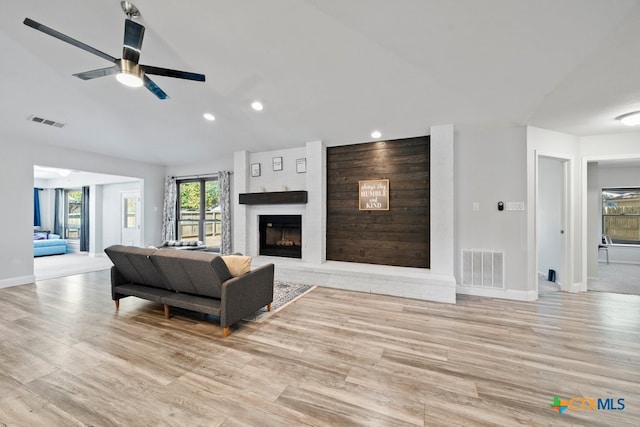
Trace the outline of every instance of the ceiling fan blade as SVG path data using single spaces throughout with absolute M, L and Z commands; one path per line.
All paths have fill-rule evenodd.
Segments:
M 161 88 L 145 75 L 144 76 L 143 78 L 144 82 L 144 86 L 160 99 L 163 100 L 169 98 L 169 97 Z
M 123 59 L 131 61 L 137 64 L 139 60 L 145 29 L 145 27 L 129 19 L 125 19 L 125 28 L 123 50 Z
M 145 65 L 140 65 L 146 74 L 149 74 L 184 79 L 205 82 L 205 75 L 201 74 L 182 71 Z
M 30 19 L 31 18 L 26 18 L 23 22 L 26 25 L 44 33 L 93 54 L 109 61 L 115 63 L 117 59 L 103 52 L 77 40 L 72 38 L 53 29 Z
M 106 76 L 114 74 L 117 72 L 117 68 L 112 66 L 113 67 L 109 67 L 78 73 L 72 75 L 84 80 L 88 80 L 92 79 Z

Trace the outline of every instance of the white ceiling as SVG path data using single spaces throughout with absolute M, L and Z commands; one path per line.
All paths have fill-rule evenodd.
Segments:
M 371 131 L 378 128 L 386 139 L 425 135 L 431 125 L 450 123 L 458 125 L 530 125 L 578 135 L 587 135 L 635 131 L 616 122 L 613 117 L 640 108 L 640 0 L 300 0 L 184 1 L 134 0 L 146 29 L 140 63 L 207 74 L 206 83 L 151 76 L 172 98 L 161 102 L 146 90 L 123 87 L 112 76 L 84 82 L 71 74 L 111 65 L 102 59 L 25 26 L 22 22 L 26 16 L 112 55 L 121 57 L 124 18 L 118 0 L 20 0 L 3 4 L 0 19 L 0 51 L 3 57 L 0 69 L 0 134 L 4 140 L 30 140 L 120 157 L 170 165 L 193 163 L 241 150 L 264 151 L 299 146 L 308 141 L 323 140 L 328 146 L 369 141 Z M 31 114 L 67 124 L 60 129 L 27 121 Z M 251 110 L 250 102 L 259 98 L 266 107 L 260 114 Z M 216 122 L 207 122 L 201 117 L 204 112 L 214 113 Z

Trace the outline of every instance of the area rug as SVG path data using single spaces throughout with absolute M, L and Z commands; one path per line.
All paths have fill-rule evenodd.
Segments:
M 315 288 L 316 286 L 307 285 L 281 281 L 274 281 L 274 296 L 271 313 L 267 311 L 266 307 L 264 307 L 252 314 L 244 318 L 244 320 L 256 322 L 261 322 L 271 315 L 277 312 L 301 297 Z

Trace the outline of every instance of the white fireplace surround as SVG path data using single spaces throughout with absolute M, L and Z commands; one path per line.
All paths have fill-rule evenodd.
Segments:
M 299 148 L 258 153 L 236 152 L 234 158 L 233 207 L 233 250 L 251 256 L 255 266 L 270 262 L 275 264 L 276 279 L 321 286 L 450 303 L 455 303 L 456 287 L 453 266 L 453 125 L 431 127 L 431 167 L 430 171 L 431 191 L 431 205 L 439 207 L 431 211 L 431 269 L 427 269 L 330 261 L 326 261 L 326 147 L 319 141 L 310 142 Z M 302 259 L 259 256 L 259 215 L 302 215 Z M 306 190 L 308 194 L 308 204 L 241 205 L 238 200 L 239 194 L 266 191 L 284 191 Z M 296 173 L 295 160 L 306 157 L 307 173 Z M 271 163 L 273 157 L 282 157 L 283 170 L 272 172 Z M 261 177 L 251 177 L 251 164 L 261 163 Z

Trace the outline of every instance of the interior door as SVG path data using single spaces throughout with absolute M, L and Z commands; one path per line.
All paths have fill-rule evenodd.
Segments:
M 567 200 L 568 172 L 566 160 L 548 157 L 538 156 L 538 168 L 536 213 L 537 247 L 538 251 L 537 256 L 538 273 L 548 277 L 551 269 L 555 272 L 553 279 L 563 290 L 568 290 L 567 263 L 566 251 L 567 247 Z
M 121 245 L 141 246 L 141 234 L 140 195 L 140 191 L 131 191 L 129 192 L 123 192 L 121 202 Z

